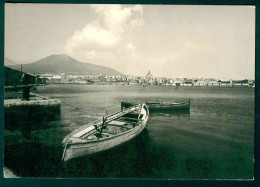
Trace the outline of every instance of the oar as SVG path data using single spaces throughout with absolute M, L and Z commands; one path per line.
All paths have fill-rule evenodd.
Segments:
M 103 122 L 101 126 L 100 133 L 100 134 L 98 138 L 99 140 L 99 137 L 103 137 L 102 136 L 103 127 L 105 124 L 105 120 L 106 122 L 105 117 L 103 117 Z

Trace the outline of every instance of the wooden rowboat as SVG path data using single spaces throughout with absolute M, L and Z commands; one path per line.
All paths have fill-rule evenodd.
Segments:
M 190 98 L 188 101 L 184 101 L 168 102 L 146 102 L 146 104 L 148 107 L 150 112 L 169 112 L 188 112 L 189 114 L 190 110 Z M 127 102 L 121 102 L 121 109 L 124 109 L 132 106 L 136 104 L 135 103 Z
M 149 114 L 148 107 L 144 104 L 139 104 L 126 109 L 121 111 L 107 116 L 102 119 L 95 121 L 76 130 L 71 133 L 64 138 L 62 143 L 65 146 L 62 158 L 63 161 L 71 160 L 70 159 L 82 156 L 107 150 L 114 147 L 124 143 L 132 139 L 142 132 L 146 125 L 148 120 Z

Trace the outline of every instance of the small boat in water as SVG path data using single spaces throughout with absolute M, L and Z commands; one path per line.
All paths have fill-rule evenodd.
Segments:
M 114 147 L 124 143 L 132 139 L 142 132 L 146 125 L 148 120 L 149 114 L 148 108 L 146 104 L 139 104 L 130 107 L 119 112 L 103 117 L 103 119 L 97 120 L 74 131 L 65 137 L 62 142 L 65 147 L 63 153 L 62 160 L 65 161 L 78 157 L 107 150 Z
M 185 112 L 185 113 L 188 112 L 189 114 L 190 110 L 190 98 L 188 101 L 184 101 L 166 102 L 146 102 L 146 104 L 148 107 L 150 112 Z M 127 102 L 121 102 L 121 109 L 124 109 L 135 105 L 135 103 Z

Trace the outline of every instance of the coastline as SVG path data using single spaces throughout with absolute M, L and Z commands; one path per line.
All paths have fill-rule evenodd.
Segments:
M 182 84 L 178 86 L 171 84 L 157 84 L 159 85 L 153 84 L 148 84 L 130 83 L 131 84 L 123 83 L 95 83 L 91 84 L 83 83 L 76 83 L 58 82 L 52 82 L 54 83 L 49 83 L 46 85 L 55 85 L 59 84 L 64 85 L 64 84 L 69 85 L 105 85 L 117 85 L 128 86 L 137 85 L 145 87 L 148 86 L 166 86 L 178 88 L 179 87 L 240 87 L 238 88 L 247 87 L 254 88 L 254 86 L 246 85 L 234 85 L 230 84 L 216 85 L 196 85 L 186 84 Z

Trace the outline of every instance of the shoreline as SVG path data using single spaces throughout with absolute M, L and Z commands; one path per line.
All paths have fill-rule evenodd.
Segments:
M 140 86 L 146 87 L 149 86 L 166 86 L 178 88 L 179 87 L 224 87 L 241 88 L 255 88 L 254 86 L 244 85 L 180 85 L 178 86 L 169 84 L 167 85 L 163 84 L 159 85 L 151 84 L 153 85 L 147 84 L 148 85 L 140 84 L 135 84 L 137 83 L 129 84 L 116 83 L 112 84 L 93 84 L 77 83 L 49 83 L 45 85 L 54 85 L 58 84 L 65 85 L 63 84 L 68 85 L 101 85 L 105 86 L 112 85 L 131 86 L 135 85 Z

